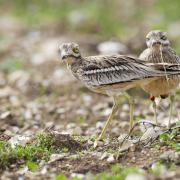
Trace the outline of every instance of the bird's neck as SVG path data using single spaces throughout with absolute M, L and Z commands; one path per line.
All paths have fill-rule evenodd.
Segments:
M 152 52 L 156 53 L 160 53 L 169 48 L 169 46 L 164 46 L 156 45 L 158 46 L 154 46 L 150 48 Z
M 66 60 L 67 64 L 68 69 L 69 69 L 74 73 L 76 73 L 79 68 L 81 67 L 83 60 L 81 56 L 79 57 L 69 57 L 67 61 Z

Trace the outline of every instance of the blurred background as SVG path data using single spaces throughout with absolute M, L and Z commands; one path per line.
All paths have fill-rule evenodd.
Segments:
M 46 127 L 58 122 L 57 127 L 61 128 L 61 124 L 66 124 L 70 122 L 80 123 L 84 123 L 88 122 L 93 128 L 97 120 L 105 120 L 111 109 L 112 102 L 110 98 L 90 92 L 67 71 L 66 66 L 61 63 L 58 54 L 58 47 L 63 42 L 69 42 L 73 41 L 79 43 L 81 49 L 84 55 L 94 55 L 102 53 L 112 53 L 116 52 L 124 54 L 131 54 L 137 57 L 141 51 L 146 48 L 145 41 L 145 37 L 148 32 L 153 29 L 159 29 L 168 32 L 168 36 L 176 52 L 180 53 L 180 0 L 133 0 L 129 1 L 119 0 L 36 0 L 15 0 L 11 1 L 5 0 L 0 0 L 0 102 L 2 106 L 0 112 L 5 113 L 3 117 L 5 121 L 1 121 L 1 127 L 9 129 L 13 132 L 12 127 L 17 126 L 14 131 L 23 132 L 27 132 Z M 148 108 L 141 105 L 149 103 L 148 100 L 141 103 L 138 102 L 135 114 L 137 118 L 144 118 L 149 114 L 151 118 L 153 114 L 153 110 Z M 128 105 L 124 104 L 119 115 L 121 119 L 127 122 L 128 116 Z M 95 129 L 88 129 L 85 131 L 77 129 L 77 133 L 94 134 Z M 163 111 L 159 114 L 160 118 L 168 118 L 168 115 Z M 168 100 L 164 105 L 165 110 L 168 110 Z M 65 127 L 70 129 L 77 127 L 73 125 Z M 119 136 L 119 129 L 116 132 Z M 102 126 L 97 124 L 97 128 Z
M 27 169 L 25 165 L 26 154 L 22 160 L 19 155 L 25 151 L 17 150 L 18 159 L 8 150 L 4 156 L 6 145 L 0 144 L 0 176 L 4 174 L 2 179 L 24 179 L 23 174 L 27 172 L 29 167 L 32 171 L 39 169 L 39 173 L 45 177 L 52 177 L 62 172 L 69 176 L 69 173 L 80 173 L 78 177 L 83 178 L 83 174 L 91 171 L 96 173 L 101 172 L 110 171 L 110 166 L 117 160 L 112 160 L 116 154 L 118 145 L 116 141 L 123 133 L 127 133 L 129 128 L 129 106 L 126 99 L 122 96 L 122 104 L 106 135 L 112 138 L 105 143 L 103 149 L 103 143 L 97 151 L 92 148 L 94 136 L 101 132 L 104 123 L 111 111 L 112 103 L 112 98 L 104 95 L 100 95 L 89 90 L 79 81 L 75 79 L 67 69 L 66 65 L 61 62 L 58 52 L 59 45 L 64 42 L 74 42 L 79 43 L 80 48 L 84 56 L 102 54 L 118 53 L 138 56 L 146 48 L 145 37 L 148 32 L 155 29 L 159 29 L 167 32 L 173 48 L 180 54 L 180 0 L 0 0 L 0 142 L 12 137 L 13 146 L 20 141 L 24 147 L 26 143 L 31 143 L 26 137 L 34 138 L 39 131 L 46 130 L 54 130 L 59 133 L 64 133 L 72 135 L 80 135 L 78 140 L 88 143 L 84 144 L 81 148 L 76 150 L 74 142 L 69 139 L 64 141 L 64 136 L 60 139 L 58 138 L 57 150 L 50 153 L 57 153 L 53 160 L 54 164 L 44 162 L 44 157 L 40 155 L 42 151 L 49 156 L 50 150 L 47 150 L 47 142 L 49 148 L 49 143 L 42 139 L 43 149 L 37 144 L 37 150 L 33 148 L 27 150 L 28 157 L 32 157 Z M 163 136 L 161 143 L 168 146 L 160 148 L 159 143 L 154 149 L 147 147 L 145 151 L 134 147 L 133 145 L 128 154 L 120 153 L 120 163 L 126 168 L 123 164 L 143 167 L 141 174 L 145 170 L 156 173 L 156 167 L 157 156 L 163 152 L 170 150 L 171 146 L 170 142 L 174 143 L 173 139 L 174 135 Z M 135 98 L 135 120 L 148 120 L 153 121 L 153 110 L 149 95 L 142 90 L 136 89 L 131 91 Z M 164 99 L 160 103 L 157 100 L 158 121 L 167 125 L 169 118 L 169 99 Z M 173 170 L 168 175 L 165 167 L 157 162 L 157 172 L 161 172 L 166 179 L 174 176 L 174 164 L 169 164 L 168 167 Z M 180 91 L 177 91 L 172 122 L 180 120 L 178 113 L 180 108 Z M 1 163 L 5 164 L 8 159 L 10 164 L 17 160 L 17 166 L 12 164 L 12 169 L 5 169 L 4 173 L 1 173 Z M 48 178 L 40 178 L 36 172 L 27 174 L 27 179 L 50 179 Z M 114 168 L 115 176 L 120 170 L 123 175 L 125 171 Z M 72 153 L 66 147 L 66 141 L 68 146 L 72 146 Z M 171 155 L 167 153 L 166 156 L 169 163 Z M 126 173 L 133 173 L 136 171 L 127 169 Z M 176 156 L 179 164 L 178 156 L 173 154 L 173 161 Z M 56 180 L 64 179 L 59 176 Z M 138 177 L 133 174 L 131 178 Z M 176 148 L 179 150 L 179 143 Z M 147 178 L 140 177 L 142 180 Z M 35 164 L 36 160 L 39 165 Z

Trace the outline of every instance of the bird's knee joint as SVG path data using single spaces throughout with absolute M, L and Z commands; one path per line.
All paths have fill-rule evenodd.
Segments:
M 154 102 L 155 100 L 155 96 L 150 96 L 150 98 L 149 99 Z

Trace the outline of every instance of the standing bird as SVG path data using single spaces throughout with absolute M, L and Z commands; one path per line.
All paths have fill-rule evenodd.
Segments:
M 131 57 L 120 55 L 98 56 L 82 57 L 80 51 L 78 44 L 74 43 L 65 43 L 60 46 L 60 51 L 61 59 L 66 62 L 68 67 L 76 78 L 85 84 L 85 86 L 94 91 L 98 93 L 106 94 L 113 97 L 114 101 L 113 108 L 112 106 L 112 111 L 101 133 L 95 143 L 96 144 L 98 140 L 101 140 L 105 134 L 106 130 L 113 118 L 119 107 L 120 103 L 120 95 L 124 95 L 128 98 L 130 105 L 130 129 L 133 125 L 133 109 L 134 105 L 133 99 L 125 91 L 136 86 L 140 86 L 140 84 L 145 84 L 150 81 L 150 79 L 155 77 L 164 75 L 164 73 L 160 71 L 154 69 L 144 64 L 139 60 Z
M 169 70 L 172 71 L 176 71 L 180 70 L 180 58 L 170 46 L 170 43 L 165 32 L 162 32 L 158 30 L 154 30 L 149 32 L 146 37 L 146 43 L 148 48 L 146 49 L 140 54 L 139 59 L 143 60 L 152 65 L 158 69 L 164 70 L 165 72 Z M 159 97 L 160 95 L 161 99 L 166 99 L 169 95 L 170 99 L 170 109 L 168 127 L 170 126 L 172 115 L 174 99 L 174 92 L 177 88 L 179 85 L 180 81 L 180 77 L 177 75 L 171 75 L 173 76 L 159 77 L 159 78 L 155 80 L 150 82 L 149 84 L 143 85 L 143 89 L 149 93 L 151 94 L 150 99 L 151 99 L 153 103 L 154 113 L 156 124 L 157 122 L 157 115 L 155 97 Z

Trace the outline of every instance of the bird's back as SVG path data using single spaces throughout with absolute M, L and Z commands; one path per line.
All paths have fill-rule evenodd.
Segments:
M 126 90 L 133 87 L 137 86 L 137 84 L 146 81 L 151 77 L 155 77 L 161 75 L 161 73 L 144 64 L 143 61 L 138 60 L 138 59 L 126 56 L 119 55 L 116 55 L 112 56 L 92 56 L 83 58 L 79 61 L 79 65 L 78 63 L 72 65 L 71 69 L 72 69 L 74 75 L 80 80 L 88 87 L 93 90 L 97 92 L 104 93 L 106 94 L 108 90 L 112 91 L 113 90 L 117 91 Z

